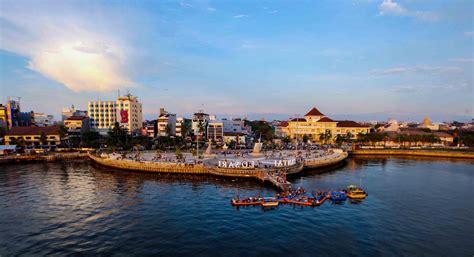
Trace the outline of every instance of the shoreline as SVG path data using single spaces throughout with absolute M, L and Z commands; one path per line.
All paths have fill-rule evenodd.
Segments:
M 414 156 L 435 157 L 449 158 L 470 159 L 474 159 L 474 152 L 447 151 L 427 150 L 420 150 L 390 149 L 361 149 L 359 150 L 353 150 L 349 152 L 349 156 L 368 155 L 376 155 L 399 156 Z

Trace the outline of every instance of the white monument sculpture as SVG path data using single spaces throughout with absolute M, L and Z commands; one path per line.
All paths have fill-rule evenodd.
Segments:
M 263 144 L 262 142 L 261 144 L 261 138 L 259 138 L 259 141 L 255 143 L 252 154 L 254 156 L 260 156 L 262 155 L 261 151 Z

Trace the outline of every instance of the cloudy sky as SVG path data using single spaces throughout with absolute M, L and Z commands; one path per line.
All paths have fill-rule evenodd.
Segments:
M 369 118 L 410 117 L 432 116 L 441 119 L 472 117 L 474 106 L 473 80 L 474 42 L 473 14 L 474 2 L 470 0 L 396 0 L 244 1 L 204 1 L 90 1 L 0 0 L 0 72 L 1 102 L 5 103 L 8 96 L 20 96 L 23 109 L 59 115 L 62 108 L 72 104 L 85 109 L 88 100 L 114 100 L 119 89 L 123 93 L 129 91 L 141 99 L 146 117 L 151 117 L 158 112 L 160 106 L 180 115 L 188 115 L 199 109 L 218 114 L 266 116 L 303 114 L 313 106 L 328 114 Z

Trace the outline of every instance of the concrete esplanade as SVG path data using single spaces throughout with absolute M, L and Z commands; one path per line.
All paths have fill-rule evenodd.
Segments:
M 342 161 L 348 157 L 348 153 L 339 149 L 327 150 L 329 151 L 315 150 L 310 152 L 304 151 L 297 152 L 293 151 L 282 151 L 268 152 L 264 154 L 256 155 L 241 152 L 237 152 L 230 154 L 223 154 L 205 155 L 201 158 L 196 158 L 189 154 L 183 154 L 183 158 L 179 160 L 172 154 L 161 154 L 157 157 L 152 153 L 112 154 L 88 154 L 91 160 L 100 165 L 123 170 L 138 171 L 157 173 L 190 174 L 215 175 L 229 177 L 241 177 L 256 178 L 262 181 L 267 181 L 284 191 L 292 185 L 286 179 L 286 175 L 295 174 L 300 172 L 304 169 L 314 169 L 328 166 L 336 164 Z

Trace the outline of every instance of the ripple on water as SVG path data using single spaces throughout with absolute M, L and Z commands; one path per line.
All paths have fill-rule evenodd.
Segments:
M 474 167 L 471 162 L 455 162 L 447 160 L 386 158 L 350 159 L 347 165 L 321 174 L 306 172 L 302 178 L 292 178 L 293 185 L 313 189 L 341 188 L 350 184 L 362 184 L 371 196 L 359 204 L 346 203 L 339 205 L 328 202 L 316 208 L 285 205 L 267 211 L 259 207 L 233 208 L 229 200 L 238 193 L 242 196 L 253 195 L 271 195 L 275 191 L 252 180 L 232 180 L 213 177 L 175 176 L 112 171 L 90 166 L 86 163 L 62 164 L 34 164 L 3 166 L 0 172 L 0 255 L 64 255 L 81 253 L 111 255 L 214 256 L 368 256 L 372 255 L 407 256 L 470 256 L 474 251 L 474 220 L 474 202 L 468 199 L 474 185 Z

